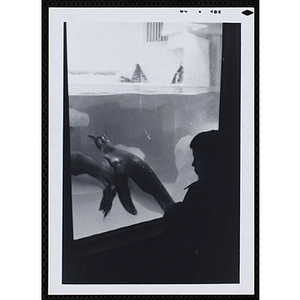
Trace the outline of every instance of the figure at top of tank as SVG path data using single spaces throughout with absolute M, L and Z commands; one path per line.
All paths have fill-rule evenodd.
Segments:
M 136 64 L 135 70 L 133 74 L 131 82 L 135 83 L 140 82 L 147 82 L 147 78 L 143 72 L 139 64 Z

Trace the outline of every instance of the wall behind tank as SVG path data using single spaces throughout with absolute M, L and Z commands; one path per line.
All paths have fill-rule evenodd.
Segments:
M 70 23 L 68 28 L 69 32 L 68 38 L 69 68 L 69 72 L 95 72 L 112 71 L 116 72 L 121 76 L 131 78 L 133 74 L 136 62 L 140 64 L 143 71 L 150 82 L 160 82 L 170 83 L 182 59 L 182 51 L 169 51 L 167 48 L 167 42 L 161 42 L 147 43 L 145 37 L 145 24 L 141 23 L 133 23 Z

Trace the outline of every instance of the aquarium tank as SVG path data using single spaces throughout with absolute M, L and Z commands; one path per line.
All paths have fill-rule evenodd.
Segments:
M 164 22 L 126 23 L 93 23 L 71 22 L 68 25 L 68 64 L 70 136 L 71 158 L 80 155 L 95 165 L 99 165 L 101 176 L 91 176 L 91 172 L 76 171 L 75 160 L 71 160 L 72 178 L 71 182 L 72 194 L 73 235 L 75 240 L 107 232 L 163 217 L 164 211 L 155 199 L 151 199 L 141 192 L 141 188 L 132 182 L 128 165 L 124 171 L 128 176 L 128 187 L 137 214 L 129 213 L 122 204 L 119 194 L 112 195 L 111 208 L 106 215 L 100 208 L 100 204 L 104 197 L 106 186 L 104 177 L 111 177 L 111 186 L 113 190 L 118 183 L 115 178 L 115 171 L 107 158 L 91 137 L 104 136 L 122 153 L 129 153 L 144 161 L 155 174 L 175 202 L 182 201 L 186 192 L 185 187 L 197 180 L 192 164 L 192 153 L 189 146 L 191 140 L 197 133 L 219 128 L 219 112 L 222 42 L 222 23 L 168 23 Z M 147 181 L 147 171 L 140 176 L 145 176 Z M 118 159 L 118 153 L 113 159 Z

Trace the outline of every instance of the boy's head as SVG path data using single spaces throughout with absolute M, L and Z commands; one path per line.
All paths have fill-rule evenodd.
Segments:
M 219 165 L 222 158 L 220 154 L 222 151 L 221 147 L 222 147 L 221 139 L 219 131 L 213 130 L 212 131 L 204 132 L 197 134 L 193 139 L 190 144 L 190 148 L 192 149 L 193 153 L 194 159 L 192 164 L 199 179 L 204 177 L 213 171 L 217 169 Z

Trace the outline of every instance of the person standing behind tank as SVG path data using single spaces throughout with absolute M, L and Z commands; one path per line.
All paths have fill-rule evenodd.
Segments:
M 239 182 L 233 178 L 239 178 L 230 164 L 229 148 L 219 131 L 214 130 L 197 134 L 190 143 L 194 158 L 192 164 L 198 177 L 197 181 L 188 186 L 188 190 L 182 202 L 177 203 L 163 216 L 165 233 L 166 265 L 166 282 L 171 283 L 231 283 L 239 281 Z

